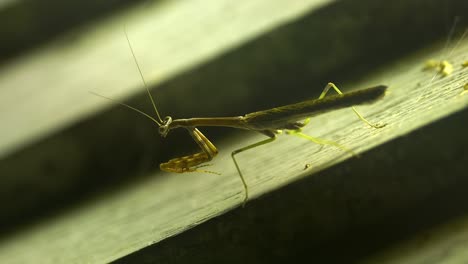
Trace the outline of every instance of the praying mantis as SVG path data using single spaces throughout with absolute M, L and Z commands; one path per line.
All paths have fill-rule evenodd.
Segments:
M 249 189 L 236 158 L 237 154 L 274 141 L 278 135 L 284 131 L 288 134 L 295 135 L 320 144 L 333 145 L 349 152 L 353 152 L 335 142 L 314 138 L 301 132 L 302 128 L 307 125 L 311 117 L 333 110 L 350 107 L 360 119 L 371 127 L 380 128 L 385 125 L 373 124 L 366 120 L 353 106 L 372 103 L 384 96 L 387 88 L 384 84 L 343 94 L 334 83 L 328 83 L 318 99 L 313 99 L 256 112 L 240 116 L 228 117 L 210 117 L 177 119 L 167 116 L 162 119 L 155 102 L 146 83 L 126 31 L 125 34 L 128 44 L 148 95 L 156 114 L 156 118 L 134 107 L 99 94 L 92 92 L 91 93 L 109 100 L 142 114 L 155 123 L 158 127 L 158 132 L 164 139 L 170 131 L 177 128 L 184 128 L 198 145 L 201 151 L 190 155 L 174 158 L 160 164 L 160 169 L 167 172 L 178 173 L 196 172 L 213 173 L 218 173 L 201 169 L 218 154 L 217 148 L 197 127 L 217 126 L 230 127 L 258 132 L 268 138 L 233 151 L 231 156 L 243 186 L 244 194 L 243 205 L 249 200 Z M 332 87 L 339 94 L 331 96 L 324 97 Z

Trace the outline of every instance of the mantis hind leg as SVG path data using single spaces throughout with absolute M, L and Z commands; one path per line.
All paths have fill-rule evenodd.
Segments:
M 387 125 L 385 124 L 380 124 L 378 123 L 374 124 L 369 121 L 360 114 L 354 106 L 353 105 L 352 109 L 359 119 L 368 125 L 374 128 L 381 128 L 385 126 Z M 330 82 L 325 86 L 325 87 L 318 99 L 320 99 L 324 98 L 330 89 L 331 88 L 333 88 L 337 93 L 341 95 L 343 94 L 334 83 Z
M 310 118 L 306 118 L 303 123 L 301 123 L 299 128 L 286 131 L 286 133 L 290 135 L 294 135 L 308 140 L 321 145 L 331 145 L 336 147 L 354 156 L 359 156 L 355 152 L 348 148 L 336 142 L 324 139 L 313 137 L 309 135 L 302 133 L 302 127 L 306 125 L 310 122 Z M 337 93 L 341 95 L 343 94 L 337 86 L 333 83 L 329 82 L 325 87 L 318 99 L 323 99 L 332 87 Z M 387 124 L 374 124 L 366 119 L 358 112 L 353 105 L 352 109 L 361 121 L 372 127 L 377 128 L 382 128 Z
M 348 153 L 353 156 L 357 156 L 359 155 L 350 149 L 336 142 L 320 138 L 315 137 L 302 133 L 302 130 L 290 130 L 286 132 L 287 134 L 296 136 L 302 138 L 306 139 L 320 145 L 330 145 L 338 148 Z
M 269 138 L 258 142 L 239 149 L 233 151 L 231 154 L 232 159 L 235 165 L 243 185 L 245 194 L 243 202 L 243 206 L 246 203 L 249 197 L 248 186 L 238 164 L 236 160 L 235 155 L 250 149 L 252 149 L 259 146 L 267 144 L 274 141 L 276 139 L 276 135 L 272 134 Z

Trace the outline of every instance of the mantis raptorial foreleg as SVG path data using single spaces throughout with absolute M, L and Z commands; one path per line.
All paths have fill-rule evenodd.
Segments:
M 172 159 L 165 163 L 160 163 L 160 169 L 169 172 L 181 173 L 188 172 L 204 172 L 216 174 L 220 174 L 212 171 L 201 170 L 198 168 L 207 166 L 209 165 L 203 163 L 210 161 L 218 154 L 218 150 L 197 128 L 193 127 L 186 127 L 189 133 L 202 150 L 201 152 L 186 156 L 176 158 Z

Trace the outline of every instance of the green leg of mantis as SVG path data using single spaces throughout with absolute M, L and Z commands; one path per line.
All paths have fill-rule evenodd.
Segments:
M 271 138 L 269 138 L 234 151 L 231 154 L 231 156 L 235 165 L 245 190 L 245 196 L 243 202 L 244 206 L 249 197 L 248 187 L 242 173 L 236 160 L 235 155 L 244 151 L 272 142 L 276 139 L 276 135 L 267 133 L 265 134 Z M 294 135 L 308 140 L 321 145 L 331 145 L 341 149 L 342 150 L 349 153 L 354 156 L 358 156 L 355 152 L 335 142 L 323 139 L 313 137 L 305 134 L 300 130 L 290 130 L 286 131 L 287 134 Z M 330 82 L 326 86 L 321 94 L 319 98 L 320 99 L 324 98 L 330 89 L 333 88 L 339 95 L 343 94 L 337 87 L 336 85 Z M 386 126 L 379 124 L 372 124 L 367 120 L 357 111 L 355 107 L 352 107 L 353 110 L 358 117 L 362 121 L 368 125 L 375 128 L 380 128 Z M 307 118 L 304 122 L 304 125 L 308 124 L 311 118 Z
M 321 145 L 331 145 L 336 147 L 354 156 L 359 156 L 355 152 L 349 149 L 344 146 L 332 141 L 327 140 L 313 137 L 303 133 L 301 130 L 290 130 L 285 132 L 290 135 L 294 135 L 308 140 Z M 357 111 L 355 107 L 352 107 L 352 109 L 359 119 L 368 125 L 374 128 L 382 128 L 387 124 L 373 124 L 366 119 Z M 325 87 L 318 99 L 323 99 L 332 87 L 339 95 L 343 94 L 335 84 L 330 82 Z M 307 118 L 303 124 L 306 125 L 310 122 L 310 118 Z
M 359 119 L 368 125 L 374 128 L 381 128 L 385 126 L 387 124 L 374 124 L 370 122 L 366 119 L 358 112 L 354 106 L 353 105 L 352 109 Z M 325 87 L 318 99 L 321 99 L 325 97 L 325 96 L 328 92 L 330 88 L 333 88 L 337 93 L 341 95 L 343 94 L 334 83 L 329 82 Z
M 324 145 L 331 145 L 336 147 L 348 153 L 353 156 L 358 156 L 358 154 L 342 145 L 337 143 L 336 142 L 323 139 L 310 136 L 301 132 L 301 130 L 298 130 L 294 131 L 287 131 L 286 133 L 290 135 L 294 135 L 308 140 L 313 142 L 317 144 Z
M 233 160 L 239 175 L 244 187 L 245 195 L 243 202 L 243 207 L 247 201 L 249 197 L 248 187 L 239 167 L 237 162 L 235 158 L 235 155 L 244 151 L 263 145 L 267 144 L 274 141 L 276 139 L 276 135 L 272 137 L 261 141 L 247 146 L 236 150 L 231 153 L 231 156 Z

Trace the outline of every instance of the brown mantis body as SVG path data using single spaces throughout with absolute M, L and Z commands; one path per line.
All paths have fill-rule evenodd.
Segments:
M 202 172 L 215 173 L 213 172 L 199 169 L 205 163 L 212 160 L 216 156 L 218 152 L 217 148 L 196 128 L 203 126 L 222 126 L 255 131 L 267 136 L 269 138 L 264 140 L 237 150 L 233 151 L 231 155 L 244 187 L 245 195 L 244 203 L 248 198 L 248 188 L 244 178 L 236 160 L 235 155 L 246 150 L 274 141 L 277 135 L 284 130 L 288 131 L 292 134 L 305 138 L 320 144 L 331 144 L 346 150 L 347 149 L 335 143 L 313 138 L 300 132 L 302 128 L 308 123 L 308 118 L 330 111 L 355 105 L 371 103 L 379 99 L 385 94 L 387 87 L 382 85 L 377 86 L 348 93 L 331 96 L 324 98 L 325 95 L 329 88 L 334 88 L 337 92 L 341 93 L 333 83 L 329 83 L 319 99 L 314 99 L 270 109 L 247 114 L 243 116 L 229 117 L 174 119 L 168 116 L 163 120 L 157 120 L 135 108 L 119 102 L 116 102 L 143 114 L 155 122 L 159 127 L 159 132 L 162 137 L 166 136 L 170 130 L 178 128 L 185 128 L 202 150 L 200 152 L 190 155 L 172 159 L 167 162 L 160 164 L 160 169 L 164 171 L 176 173 L 195 172 Z M 371 124 L 365 119 L 353 108 L 357 115 L 365 122 L 374 127 L 379 128 L 379 126 Z M 307 120 L 304 122 L 299 122 L 299 120 Z
M 301 133 L 301 129 L 309 122 L 309 118 L 326 112 L 351 106 L 372 103 L 385 95 L 387 86 L 381 85 L 344 94 L 332 83 L 328 83 L 324 90 L 318 99 L 312 99 L 292 104 L 247 114 L 243 116 L 229 117 L 174 119 L 168 116 L 162 120 L 144 79 L 127 36 L 129 45 L 150 99 L 157 115 L 157 119 L 133 107 L 104 96 L 94 93 L 99 96 L 103 97 L 136 111 L 150 119 L 158 125 L 160 135 L 165 138 L 171 129 L 182 128 L 186 129 L 202 150 L 198 153 L 173 159 L 159 165 L 161 170 L 174 173 L 197 172 L 218 173 L 199 169 L 207 162 L 212 160 L 218 153 L 217 148 L 196 128 L 203 126 L 223 126 L 259 132 L 269 138 L 231 152 L 231 156 L 244 187 L 244 204 L 248 199 L 248 187 L 236 160 L 235 155 L 246 150 L 274 141 L 277 135 L 284 130 L 290 134 L 304 138 L 320 144 L 330 144 L 350 152 L 348 149 L 334 142 L 318 139 Z M 362 121 L 373 127 L 378 128 L 383 126 L 370 124 L 353 106 L 354 111 Z M 330 88 L 334 89 L 339 94 L 324 98 Z
M 255 131 L 267 136 L 269 138 L 264 140 L 237 150 L 233 151 L 231 155 L 240 177 L 243 184 L 246 196 L 244 202 L 248 199 L 248 188 L 244 178 L 236 160 L 235 155 L 243 151 L 274 141 L 277 134 L 281 133 L 283 130 L 290 131 L 290 134 L 295 134 L 321 144 L 329 144 L 336 145 L 336 143 L 315 139 L 301 133 L 301 128 L 305 126 L 308 122 L 308 118 L 330 111 L 351 106 L 360 104 L 371 103 L 380 98 L 384 95 L 387 87 L 382 85 L 373 87 L 344 94 L 340 94 L 324 98 L 325 95 L 329 88 L 335 88 L 338 92 L 339 90 L 333 83 L 329 83 L 319 99 L 314 99 L 270 109 L 251 113 L 241 116 L 231 117 L 177 119 L 173 121 L 171 117 L 167 117 L 159 127 L 159 132 L 164 138 L 170 130 L 181 127 L 186 128 L 191 136 L 200 147 L 202 151 L 192 155 L 172 159 L 167 162 L 160 165 L 160 169 L 165 171 L 181 173 L 198 171 L 203 172 L 211 172 L 209 171 L 199 170 L 200 166 L 214 158 L 218 152 L 216 148 L 196 127 L 207 126 L 222 126 Z M 354 109 L 363 121 L 374 127 L 380 127 L 369 123 Z M 306 119 L 305 123 L 298 121 Z

